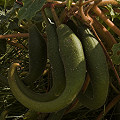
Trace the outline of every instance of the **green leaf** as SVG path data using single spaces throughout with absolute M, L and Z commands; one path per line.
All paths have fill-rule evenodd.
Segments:
M 109 9 L 110 15 L 112 18 L 112 22 L 116 16 L 111 4 L 108 4 L 107 7 L 108 11 Z
M 68 9 L 69 10 L 72 4 L 73 0 L 67 0 L 66 3 L 67 1 L 66 5 Z
M 35 15 L 37 11 L 41 10 L 41 9 L 45 3 L 47 1 L 45 0 L 23 0 L 24 5 L 20 10 L 18 13 L 18 16 L 20 20 L 23 19 L 29 20 Z
M 112 48 L 113 54 L 111 57 L 114 64 L 119 65 L 120 63 L 120 43 L 116 44 L 114 44 Z
M 120 0 L 115 0 L 119 3 L 120 3 Z

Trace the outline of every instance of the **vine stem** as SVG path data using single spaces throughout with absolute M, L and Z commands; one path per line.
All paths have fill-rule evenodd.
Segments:
M 57 27 L 61 24 L 59 19 L 54 8 L 54 5 L 52 3 L 51 7 L 51 11 L 55 22 Z
M 110 22 L 110 18 L 109 20 L 100 9 L 96 6 L 95 5 L 92 9 L 106 24 L 119 36 L 120 36 L 120 31 L 118 27 L 111 21 Z
M 107 9 L 102 9 L 102 11 L 104 14 L 109 13 L 111 12 Z M 120 13 L 120 9 L 118 8 L 113 8 L 114 12 L 119 13 Z M 95 16 L 97 15 L 93 14 L 91 15 Z
M 110 85 L 117 94 L 120 94 L 120 92 L 112 83 L 111 81 Z
M 79 14 L 83 20 L 85 24 L 89 25 L 91 22 L 88 16 L 85 15 L 83 9 L 82 0 L 79 0 Z
M 110 4 L 116 6 L 120 6 L 120 4 L 115 0 L 103 0 L 97 5 L 100 6 L 104 6 L 108 4 Z M 59 1 L 53 1 L 53 4 L 56 6 L 61 7 L 66 5 L 66 1 L 63 2 Z M 94 0 L 88 0 L 90 1 L 85 1 L 85 2 L 81 4 L 83 6 L 93 1 L 96 1 Z M 79 3 L 76 3 L 72 2 L 72 6 L 77 6 L 75 5 L 79 6 Z
M 87 9 L 85 11 L 85 15 L 88 15 L 89 11 L 94 7 L 92 6 L 96 6 L 103 0 L 95 0 L 94 2 L 86 6 L 88 7 L 84 8 Z
M 99 115 L 96 120 L 100 120 L 111 110 L 114 106 L 115 105 L 120 101 L 120 94 L 118 95 L 109 103 L 105 109 L 105 110 L 102 111 Z
M 91 0 L 87 1 L 81 4 L 84 5 L 85 5 L 93 1 L 98 2 L 100 3 L 96 4 L 99 6 L 104 6 L 108 4 L 110 4 L 116 6 L 120 6 L 120 4 L 115 0 L 102 0 L 99 2 L 100 1 L 94 0 Z
M 106 35 L 106 34 L 103 33 L 103 31 L 101 34 L 100 30 L 97 31 L 106 39 L 106 41 L 108 44 L 108 46 L 109 44 L 111 48 L 113 45 L 114 44 L 118 43 L 117 42 L 108 30 L 102 25 L 98 22 L 97 21 L 97 20 L 90 17 L 88 13 L 91 8 L 91 5 L 89 10 L 88 8 L 88 10 L 86 16 L 83 10 L 83 6 L 81 6 L 80 5 L 79 10 L 80 14 L 82 18 L 85 22 L 86 23 L 88 24 L 86 25 L 91 25 L 95 26 L 96 30 L 97 29 L 100 29 L 106 31 L 104 32 L 108 34 L 107 35 L 107 37 L 105 37 Z M 101 2 L 99 1 L 95 3 L 95 7 L 96 6 Z M 81 3 L 82 5 L 81 0 L 79 0 L 80 4 L 81 5 Z M 108 36 L 110 38 L 108 42 L 108 38 Z M 102 14 L 105 16 L 103 13 Z M 115 24 L 114 26 L 116 27 Z M 118 30 L 120 31 L 119 28 Z M 93 5 L 92 6 L 93 8 Z M 111 23 L 110 24 L 111 26 Z
M 99 6 L 103 6 L 109 4 L 116 6 L 120 6 L 120 4 L 115 0 L 103 0 L 97 5 Z
M 81 6 L 83 6 L 90 3 L 91 2 L 96 1 L 94 0 L 88 0 L 90 1 L 86 1 L 81 4 Z
M 120 86 L 120 79 L 119 76 L 112 62 L 111 58 L 110 57 L 104 45 L 97 34 L 92 24 L 93 24 L 93 21 L 91 21 L 93 19 L 87 14 L 87 16 L 84 14 L 84 11 L 83 11 L 83 6 L 80 6 L 80 8 L 79 11 L 82 17 L 82 16 L 84 21 L 86 22 L 86 21 L 88 21 L 87 23 L 87 25 L 89 25 L 91 27 L 100 44 L 101 44 L 102 47 L 107 58 L 108 58 L 108 60 L 116 76 L 117 79 Z M 82 0 L 79 0 L 79 3 L 81 5 Z M 103 15 L 104 16 L 104 14 Z M 88 21 L 88 20 L 90 20 Z M 97 6 L 96 6 L 97 7 Z M 90 21 L 90 22 L 89 21 Z
M 41 11 L 43 18 L 48 26 L 49 22 L 45 13 L 44 9 L 44 7 Z
M 12 34 L 4 35 L 0 35 L 0 39 L 11 38 L 24 37 L 29 37 L 29 33 L 15 33 L 17 34 Z
M 105 27 L 106 26 L 104 26 L 94 17 L 92 17 L 92 19 L 93 23 L 92 23 L 94 27 L 97 32 L 98 34 L 99 32 L 100 37 L 105 41 L 107 48 L 111 49 L 113 45 L 117 43 L 117 42 L 113 36 Z
M 15 46 L 19 48 L 28 50 L 28 48 L 19 43 L 15 43 L 11 41 L 7 40 L 9 41 L 5 41 L 10 45 L 11 45 Z
M 101 0 L 100 2 L 96 0 L 91 0 L 87 1 L 84 1 L 86 2 L 82 3 L 83 6 L 93 1 L 98 2 L 99 2 L 98 5 L 99 6 L 104 6 L 108 4 L 110 4 L 116 6 L 120 6 L 120 4 L 115 0 Z M 74 5 L 74 4 L 73 3 L 73 5 Z M 77 3 L 77 5 L 78 5 L 78 4 Z
M 59 17 L 60 22 L 63 23 L 66 19 L 67 18 L 68 19 L 67 13 L 68 13 L 67 9 L 65 8 L 61 13 Z

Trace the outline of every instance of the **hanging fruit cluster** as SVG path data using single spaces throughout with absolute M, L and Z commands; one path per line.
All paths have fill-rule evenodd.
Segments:
M 36 26 L 34 24 L 30 26 L 29 31 L 29 74 L 23 79 L 21 81 L 17 73 L 17 69 L 20 65 L 17 63 L 13 63 L 9 69 L 8 78 L 9 85 L 12 92 L 16 99 L 22 104 L 26 107 L 30 109 L 35 111 L 49 113 L 59 111 L 63 109 L 68 107 L 73 101 L 77 99 L 80 104 L 76 104 L 76 108 L 82 105 L 92 110 L 100 108 L 105 102 L 108 94 L 109 80 L 109 75 L 108 66 L 103 48 L 98 41 L 96 36 L 90 31 L 89 27 L 82 23 L 77 17 L 73 17 L 71 24 L 75 24 L 73 25 L 76 26 L 76 30 L 72 30 L 67 23 L 60 23 L 60 22 L 54 10 L 54 8 L 51 4 L 51 9 L 55 23 L 51 23 L 46 16 L 44 10 L 42 10 L 43 16 L 46 23 L 46 30 L 47 40 L 46 42 Z M 43 74 L 47 63 L 47 59 L 49 59 L 52 73 L 52 86 L 47 93 L 39 94 L 32 91 L 27 85 L 31 86 L 34 81 Z M 89 23 L 89 17 L 85 20 L 83 15 L 83 20 L 87 23 L 87 25 L 92 23 Z M 84 83 L 88 82 L 88 84 L 84 90 L 83 89 Z M 85 80 L 87 75 L 90 80 Z

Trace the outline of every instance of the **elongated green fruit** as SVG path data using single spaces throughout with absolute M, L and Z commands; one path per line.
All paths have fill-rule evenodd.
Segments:
M 31 91 L 28 95 L 30 97 L 34 98 L 35 100 L 42 101 L 49 101 L 54 99 L 61 95 L 61 94 L 63 91 L 66 85 L 66 80 L 65 76 L 64 67 L 60 56 L 58 43 L 58 39 L 56 31 L 56 29 L 55 25 L 49 23 L 48 25 L 47 23 L 46 31 L 48 40 L 47 44 L 47 48 L 48 58 L 49 58 L 52 70 L 53 85 L 49 92 L 45 93 L 39 95 L 39 98 L 38 95 L 39 94 L 34 94 L 32 90 Z M 23 89 L 25 94 L 29 93 L 27 92 L 29 91 L 24 90 L 24 86 L 21 85 L 19 79 L 17 82 L 18 86 L 19 84 L 20 89 Z
M 52 71 L 53 85 L 51 90 L 50 90 L 53 94 L 54 95 L 53 98 L 54 98 L 60 95 L 63 91 L 66 85 L 66 81 L 64 67 L 63 63 L 61 59 L 59 51 L 58 38 L 56 30 L 56 26 L 53 24 L 47 24 L 46 30 L 47 36 L 47 49 L 48 57 L 50 61 Z
M 69 92 L 71 92 L 71 87 L 72 89 L 72 93 L 74 90 L 75 95 L 77 95 L 79 91 L 80 91 L 84 81 L 85 80 L 86 66 L 82 45 L 79 39 L 78 38 L 67 25 L 63 24 L 61 24 L 57 29 L 59 44 L 59 48 L 60 54 L 64 65 L 66 80 L 67 81 L 73 86 L 68 86 L 70 87 Z M 74 82 L 73 83 L 73 84 L 70 83 Z
M 98 41 L 97 41 L 95 37 L 86 26 L 80 25 L 78 28 L 79 30 L 78 34 L 79 33 L 83 46 L 85 54 L 87 66 L 88 71 L 90 75 L 93 92 L 89 92 L 90 89 L 88 88 L 85 94 L 79 94 L 79 96 L 78 97 L 80 102 L 85 106 L 91 109 L 97 109 L 102 106 L 105 102 L 107 97 L 109 84 L 109 75 L 108 66 L 107 64 L 105 55 L 103 50 L 101 46 Z M 93 93 L 91 94 L 86 94 L 88 93 Z
M 12 64 L 9 70 L 8 75 L 8 79 L 11 90 L 18 101 L 22 103 L 25 106 L 30 109 L 41 112 L 53 112 L 58 111 L 64 108 L 70 104 L 78 94 L 82 86 L 85 79 L 86 68 L 85 67 L 85 60 L 83 52 L 83 49 L 80 41 L 72 31 L 66 26 L 64 28 L 64 25 L 60 25 L 57 29 L 58 34 L 60 35 L 61 32 L 61 38 L 64 38 L 62 39 L 61 40 L 59 35 L 58 39 L 59 37 L 59 41 L 69 41 L 67 45 L 66 42 L 63 42 L 59 43 L 60 47 L 63 43 L 63 48 L 61 47 L 60 48 L 61 54 L 64 48 L 65 52 L 64 50 L 64 52 L 62 57 L 64 65 L 66 78 L 66 86 L 62 94 L 57 98 L 53 100 L 45 102 L 41 102 L 40 100 L 36 100 L 32 97 L 28 95 L 30 93 L 31 95 L 31 91 L 24 85 L 22 81 L 19 80 L 16 69 L 19 64 L 17 63 Z M 19 85 L 24 86 L 24 90 L 19 87 Z M 20 83 L 18 86 L 17 81 L 21 82 Z M 24 93 L 24 91 L 29 91 L 26 93 Z M 64 47 L 66 47 L 66 50 L 65 48 Z M 70 66 L 67 65 L 69 64 Z M 33 95 L 34 97 L 34 92 Z M 68 56 L 68 60 L 67 58 Z M 65 32 L 62 32 L 63 31 Z M 75 58 L 72 58 L 73 57 Z M 69 59 L 70 58 L 72 59 Z M 39 98 L 39 95 L 38 96 Z
M 44 70 L 46 65 L 47 57 L 47 47 L 45 41 L 37 28 L 34 24 L 29 28 L 29 39 L 28 43 L 29 47 L 29 73 L 23 80 L 25 84 L 31 85 L 33 81 L 34 82 L 38 77 L 40 77 Z

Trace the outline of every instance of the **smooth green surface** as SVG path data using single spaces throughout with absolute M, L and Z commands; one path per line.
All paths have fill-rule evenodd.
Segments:
M 17 81 L 17 83 L 19 86 L 19 88 L 23 90 L 26 95 L 29 91 L 28 97 L 31 97 L 35 99 L 35 100 L 42 101 L 49 101 L 54 99 L 58 97 L 63 91 L 65 87 L 66 83 L 65 75 L 64 71 L 64 67 L 61 59 L 59 53 L 58 41 L 55 25 L 49 24 L 48 24 L 46 28 L 47 36 L 48 39 L 47 44 L 47 49 L 48 57 L 50 61 L 52 73 L 53 83 L 53 85 L 49 92 L 41 94 L 35 93 L 31 90 L 31 91 L 28 89 L 24 90 L 24 86 L 22 86 L 20 80 Z M 43 67 L 38 66 L 40 65 L 35 64 L 35 66 L 32 67 L 31 71 L 33 71 L 34 74 L 31 74 L 31 76 L 35 77 L 35 75 L 38 76 L 35 74 L 39 73 L 37 74 L 39 75 L 41 71 L 39 70 Z M 33 57 L 35 58 L 31 58 L 30 64 L 33 65 L 34 65 L 34 62 L 37 62 L 35 61 L 39 59 L 38 58 L 42 56 L 38 55 L 40 56 L 35 56 L 37 55 L 33 54 L 29 57 Z M 31 51 L 31 53 L 36 52 L 34 51 L 38 48 L 33 48 Z M 34 71 L 34 70 L 38 70 L 38 72 L 35 72 Z M 45 49 L 41 50 L 41 53 L 43 50 Z M 31 46 L 33 47 L 32 43 Z M 44 66 L 43 69 L 44 71 Z M 39 44 L 38 46 L 40 46 Z M 28 75 L 27 77 L 29 77 Z M 38 96 L 39 94 L 39 98 Z M 42 63 L 41 64 L 42 66 Z M 41 68 L 38 68 L 39 67 Z
M 84 106 L 89 108 L 92 109 L 97 109 L 101 107 L 105 102 L 108 94 L 109 80 L 109 75 L 108 66 L 106 61 L 106 57 L 103 50 L 101 46 L 95 37 L 86 26 L 81 25 L 78 27 L 79 31 L 79 35 L 82 42 L 85 54 L 87 66 L 88 73 L 90 74 L 91 81 L 91 85 L 93 90 L 92 94 L 86 94 L 91 92 L 89 92 L 90 89 L 88 88 L 85 94 L 80 93 L 78 97 L 79 99 L 79 100 Z
M 47 60 L 47 47 L 45 41 L 37 28 L 34 24 L 29 28 L 29 36 L 28 45 L 29 49 L 28 47 L 29 51 L 29 74 L 23 79 L 25 84 L 31 85 L 38 77 L 40 77 L 45 69 Z
M 59 96 L 60 96 L 60 95 L 63 91 L 66 85 L 66 81 L 64 67 L 63 63 L 61 59 L 59 51 L 58 38 L 56 31 L 56 29 L 55 25 L 51 24 L 48 24 L 46 28 L 47 38 L 47 47 L 48 59 L 49 57 L 52 72 L 53 84 L 51 91 L 50 89 L 50 94 L 52 95 L 51 92 L 53 93 L 53 96 L 51 96 L 51 98 L 55 98 Z
M 62 60 L 64 65 L 66 80 L 66 86 L 62 94 L 57 98 L 53 100 L 45 102 L 41 102 L 40 100 L 37 100 L 30 96 L 29 97 L 29 92 L 31 95 L 31 90 L 30 90 L 24 85 L 22 81 L 20 81 L 18 77 L 16 68 L 20 65 L 16 63 L 12 64 L 9 70 L 8 77 L 9 84 L 12 92 L 18 101 L 28 108 L 36 111 L 43 112 L 53 112 L 58 111 L 64 108 L 70 104 L 78 94 L 81 89 L 82 86 L 85 79 L 85 75 L 86 71 L 84 54 L 83 53 L 83 49 L 80 41 L 70 29 L 70 28 L 63 24 L 57 28 L 58 37 L 59 41 L 60 52 Z M 18 86 L 23 86 L 24 88 L 24 90 L 20 87 Z M 19 85 L 18 85 L 16 81 L 19 81 Z M 26 91 L 28 92 L 23 92 Z M 34 92 L 33 95 L 34 97 Z M 39 95 L 38 96 L 39 98 Z

